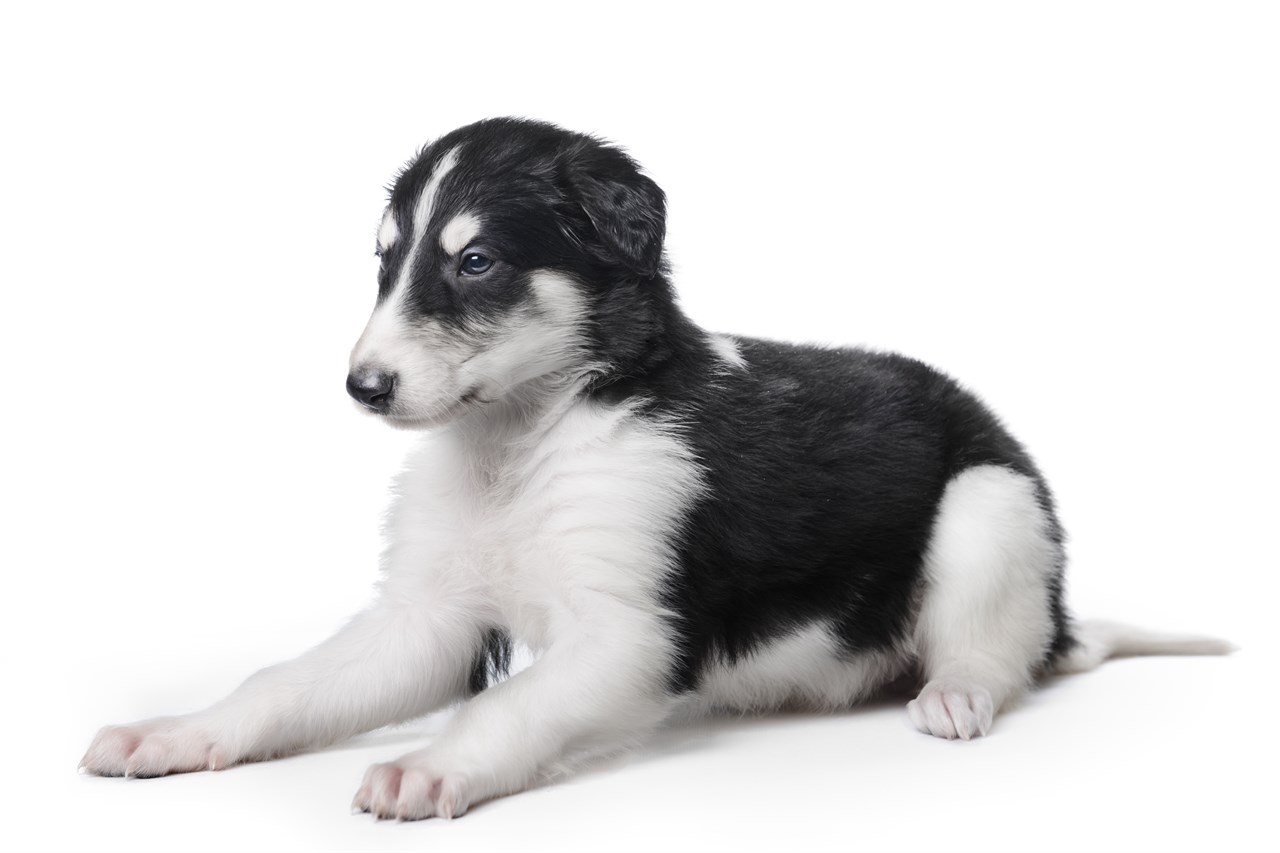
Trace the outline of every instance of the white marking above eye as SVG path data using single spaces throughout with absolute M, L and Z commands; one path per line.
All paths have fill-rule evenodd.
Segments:
M 440 236 L 441 247 L 446 254 L 452 256 L 456 255 L 468 246 L 478 235 L 481 223 L 477 216 L 469 212 L 465 212 L 456 216 L 447 223 L 442 230 Z
M 396 222 L 394 210 L 389 206 L 385 212 L 378 230 L 377 239 L 380 251 L 387 252 L 395 243 L 399 236 L 399 230 Z

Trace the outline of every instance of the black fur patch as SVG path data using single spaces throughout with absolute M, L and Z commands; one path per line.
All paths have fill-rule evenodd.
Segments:
M 510 669 L 512 653 L 512 641 L 507 633 L 494 627 L 485 633 L 481 647 L 473 661 L 468 680 L 468 690 L 473 695 L 482 691 L 491 685 L 505 678 Z

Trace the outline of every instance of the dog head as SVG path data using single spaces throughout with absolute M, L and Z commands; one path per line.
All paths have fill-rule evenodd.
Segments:
M 426 147 L 396 178 L 378 230 L 378 298 L 372 315 L 351 356 L 347 389 L 362 407 L 401 427 L 430 427 L 507 397 L 538 379 L 579 376 L 623 363 L 641 349 L 659 321 L 655 303 L 669 297 L 663 272 L 664 194 L 625 153 L 596 139 L 538 122 L 496 118 L 461 128 Z

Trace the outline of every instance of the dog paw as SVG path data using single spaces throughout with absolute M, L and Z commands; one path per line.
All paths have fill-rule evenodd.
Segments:
M 470 804 L 468 783 L 463 775 L 440 768 L 424 751 L 407 755 L 394 762 L 375 764 L 368 769 L 352 803 L 353 811 L 370 813 L 380 819 L 417 820 L 433 817 L 450 819 L 462 816 Z
M 989 691 L 983 687 L 971 685 L 948 683 L 931 683 L 925 686 L 917 698 L 908 703 L 907 710 L 914 725 L 922 732 L 943 738 L 968 740 L 976 736 L 986 735 L 990 728 L 994 714 L 993 700 Z
M 96 735 L 79 766 L 88 773 L 101 776 L 152 777 L 184 772 L 222 769 L 233 763 L 237 757 L 218 745 L 210 732 L 187 718 L 156 719 L 125 726 L 107 726 Z

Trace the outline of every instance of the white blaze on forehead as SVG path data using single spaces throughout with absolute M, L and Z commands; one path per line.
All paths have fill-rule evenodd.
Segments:
M 456 166 L 458 153 L 460 146 L 451 149 L 441 158 L 419 197 L 414 213 L 413 226 L 415 243 L 420 240 L 425 233 L 430 222 L 436 197 L 441 183 L 446 175 Z
M 393 209 L 388 207 L 383 217 L 377 233 L 378 244 L 381 251 L 385 252 L 391 248 L 399 237 L 399 232 Z
M 441 157 L 425 185 L 414 208 L 412 242 L 400 268 L 393 290 L 376 308 L 352 353 L 351 362 L 353 368 L 368 364 L 394 369 L 413 340 L 410 327 L 401 313 L 403 301 L 422 242 L 431 220 L 434 204 L 441 182 L 457 163 L 460 146 L 452 148 Z M 399 238 L 398 228 L 389 209 L 378 234 L 381 240 L 383 232 L 388 227 L 397 229 L 395 240 Z
M 441 158 L 422 191 L 414 208 L 412 243 L 409 251 L 402 263 L 393 292 L 380 309 L 394 313 L 398 312 L 400 299 L 405 290 L 418 256 L 422 241 L 430 223 L 435 200 L 444 177 L 453 169 L 457 162 L 457 156 L 460 146 L 455 146 Z
M 478 217 L 468 212 L 457 215 L 446 224 L 441 232 L 440 239 L 441 247 L 445 253 L 452 256 L 458 254 L 470 244 L 479 233 L 480 221 Z

